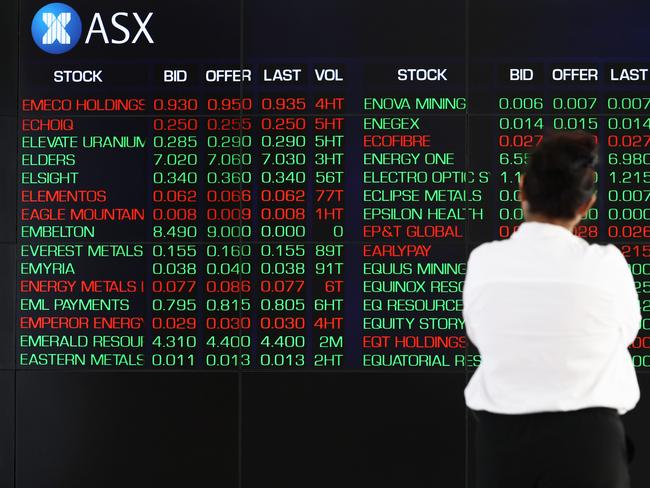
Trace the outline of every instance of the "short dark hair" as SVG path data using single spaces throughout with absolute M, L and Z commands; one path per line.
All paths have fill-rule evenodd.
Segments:
M 598 159 L 596 141 L 594 136 L 583 131 L 547 133 L 530 155 L 522 187 L 529 205 L 529 211 L 551 217 L 562 218 L 574 218 L 578 208 L 594 194 L 596 187 L 594 174 Z

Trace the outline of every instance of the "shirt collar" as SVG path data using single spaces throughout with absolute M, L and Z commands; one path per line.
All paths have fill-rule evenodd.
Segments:
M 520 224 L 516 232 L 510 237 L 515 237 L 519 238 L 523 237 L 546 238 L 573 238 L 575 237 L 573 233 L 565 227 L 560 225 L 541 222 L 529 222 L 527 221 Z

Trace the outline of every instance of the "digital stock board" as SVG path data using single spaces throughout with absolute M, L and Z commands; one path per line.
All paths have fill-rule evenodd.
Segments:
M 650 206 L 650 44 L 643 20 L 650 10 L 643 2 L 558 2 L 236 0 L 167 2 L 102 0 L 50 3 L 28 0 L 3 4 L 2 158 L 1 169 L 2 326 L 3 443 L 0 485 L 20 487 L 139 486 L 398 486 L 473 487 L 471 431 L 461 391 L 482 358 L 464 331 L 462 292 L 468 252 L 483 242 L 511 237 L 523 219 L 517 183 L 532 150 L 551 130 L 584 130 L 598 141 L 597 202 L 573 233 L 590 242 L 616 244 L 630 263 L 643 313 L 641 331 L 629 350 L 643 391 L 650 362 Z M 625 422 L 644 456 L 643 401 Z M 646 486 L 643 471 L 632 466 L 635 486 Z

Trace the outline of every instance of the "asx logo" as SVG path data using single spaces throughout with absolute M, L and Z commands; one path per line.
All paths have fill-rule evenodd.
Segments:
M 62 3 L 50 3 L 36 12 L 32 21 L 32 37 L 37 46 L 44 51 L 53 54 L 60 54 L 70 51 L 80 40 L 82 33 L 82 25 L 80 15 L 71 7 Z M 108 31 L 100 13 L 94 12 L 92 19 L 83 44 L 89 44 L 93 38 L 98 36 L 104 44 L 125 44 L 129 42 L 134 45 L 141 38 L 154 45 L 154 41 L 147 29 L 147 25 L 154 13 L 150 11 L 143 19 L 138 13 L 116 12 L 111 16 Z M 132 29 L 137 29 L 136 33 L 132 35 Z

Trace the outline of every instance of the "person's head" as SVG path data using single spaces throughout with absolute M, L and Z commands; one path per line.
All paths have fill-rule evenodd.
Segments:
M 520 199 L 527 220 L 540 220 L 560 224 L 571 228 L 584 216 L 595 201 L 595 193 L 596 187 L 594 174 L 597 163 L 597 146 L 593 136 L 583 131 L 558 132 L 545 135 L 540 143 L 530 154 L 528 164 L 520 180 Z

